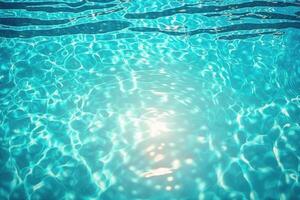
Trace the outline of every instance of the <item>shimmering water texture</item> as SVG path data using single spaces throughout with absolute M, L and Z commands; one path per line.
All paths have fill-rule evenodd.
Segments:
M 107 0 L 66 1 L 61 0 L 0 1 L 0 199 L 89 200 L 178 200 L 217 199 L 300 199 L 300 186 L 299 179 L 300 163 L 300 1 L 272 1 L 226 0 L 222 1 L 176 0 Z

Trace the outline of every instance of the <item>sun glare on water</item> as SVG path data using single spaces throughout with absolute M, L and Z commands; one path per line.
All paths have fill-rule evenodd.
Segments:
M 153 137 L 160 135 L 160 134 L 165 133 L 169 131 L 169 128 L 168 128 L 166 123 L 164 121 L 160 121 L 157 119 L 149 119 L 146 123 L 149 129 L 150 136 Z

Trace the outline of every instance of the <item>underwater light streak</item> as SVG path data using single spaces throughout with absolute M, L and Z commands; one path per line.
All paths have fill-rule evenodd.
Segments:
M 156 168 L 158 169 L 154 169 L 147 172 L 142 173 L 141 175 L 145 177 L 145 178 L 149 178 L 155 176 L 159 176 L 173 173 L 173 169 L 171 168 Z
M 171 167 L 161 167 L 147 171 L 148 172 L 141 173 L 141 177 L 142 176 L 146 178 L 148 178 L 156 176 L 160 176 L 170 174 L 174 172 L 174 170 L 176 170 L 180 168 L 180 164 L 181 165 L 179 160 L 174 160 Z

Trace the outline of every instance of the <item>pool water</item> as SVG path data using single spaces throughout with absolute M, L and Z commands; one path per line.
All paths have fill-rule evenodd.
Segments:
M 0 1 L 0 199 L 42 199 L 159 200 L 234 199 L 300 199 L 300 30 L 300 1 L 198 0 L 101 0 L 71 1 L 56 0 L 43 1 L 39 0 L 9 1 Z

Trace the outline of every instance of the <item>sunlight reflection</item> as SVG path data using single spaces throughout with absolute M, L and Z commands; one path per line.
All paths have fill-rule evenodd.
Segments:
M 168 132 L 169 130 L 166 124 L 162 121 L 158 121 L 158 119 L 154 119 L 152 118 L 150 119 L 146 122 L 149 129 L 150 135 L 151 136 L 157 136 L 161 134 L 161 133 Z
M 154 169 L 147 172 L 142 173 L 142 177 L 143 176 L 147 178 L 149 178 L 155 176 L 159 176 L 173 173 L 173 169 L 171 168 L 156 168 L 158 169 Z

